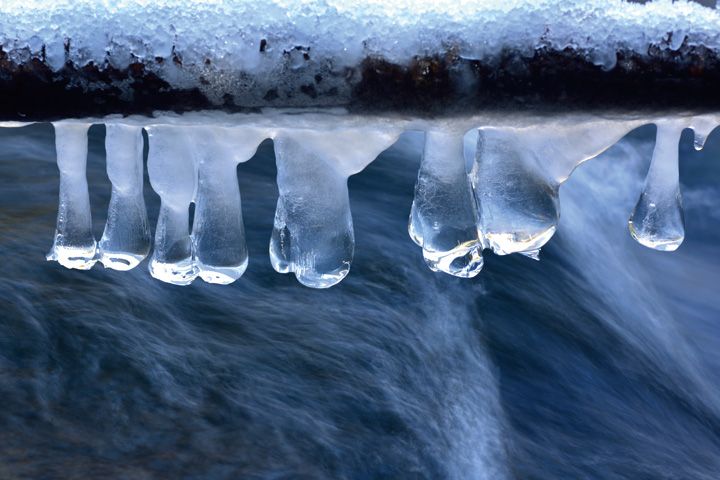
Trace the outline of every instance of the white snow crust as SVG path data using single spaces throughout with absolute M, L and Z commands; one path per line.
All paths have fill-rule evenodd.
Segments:
M 313 1 L 259 0 L 222 1 L 218 0 L 3 0 L 0 4 L 0 45 L 13 61 L 21 63 L 33 57 L 44 59 L 56 71 L 69 61 L 80 68 L 92 62 L 97 66 L 123 68 L 136 60 L 155 65 L 165 79 L 181 83 L 184 75 L 172 60 L 175 55 L 185 67 L 264 74 L 280 63 L 298 69 L 310 62 L 321 62 L 337 72 L 372 54 L 400 64 L 415 56 L 451 52 L 470 59 L 491 59 L 507 47 L 514 47 L 530 57 L 537 48 L 563 49 L 567 47 L 587 52 L 589 60 L 610 70 L 615 64 L 615 52 L 621 48 L 644 54 L 651 45 L 676 51 L 683 43 L 717 48 L 720 44 L 720 11 L 691 2 L 663 0 L 642 4 L 603 0 L 449 0 L 317 0 Z

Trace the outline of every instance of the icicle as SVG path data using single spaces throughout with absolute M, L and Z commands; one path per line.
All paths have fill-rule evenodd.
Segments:
M 703 148 L 708 136 L 718 124 L 718 119 L 711 117 L 698 117 L 693 119 L 691 126 L 694 132 L 694 146 L 695 150 L 699 151 Z
M 656 142 L 650 167 L 642 192 L 629 221 L 630 231 L 634 239 L 644 246 L 663 251 L 675 251 L 684 240 L 684 217 L 679 186 L 678 157 L 678 143 L 685 123 L 668 121 L 666 122 L 657 122 L 657 131 Z
M 457 134 L 427 131 L 425 135 L 425 146 L 417 181 L 409 224 L 409 232 L 414 241 L 423 248 L 423 255 L 428 266 L 434 271 L 442 271 L 458 277 L 475 277 L 483 267 L 481 234 L 478 229 L 479 221 L 477 209 L 466 170 L 463 152 L 463 131 Z
M 112 183 L 112 190 L 106 225 L 98 247 L 100 260 L 106 268 L 118 270 L 129 270 L 138 265 L 148 254 L 151 242 L 151 234 L 143 194 L 143 148 L 142 129 L 139 127 L 108 124 L 106 128 L 105 148 L 106 152 L 107 174 Z
M 254 154 L 259 144 L 267 135 L 259 130 L 246 128 L 242 129 L 232 129 L 213 127 L 194 127 L 192 136 L 198 173 L 198 186 L 192 236 L 196 266 L 202 279 L 208 283 L 229 284 L 238 279 L 247 268 L 248 258 L 241 208 L 241 198 L 237 175 L 237 165 L 250 159 Z
M 92 232 L 92 223 L 86 172 L 88 145 L 87 134 L 90 124 L 54 123 L 56 138 L 57 162 L 60 173 L 59 209 L 54 244 L 47 256 L 47 260 L 55 260 L 65 267 L 86 270 L 92 268 L 96 261 L 96 241 Z
M 189 208 L 195 194 L 197 178 L 191 146 L 185 129 L 181 127 L 167 126 L 155 126 L 147 128 L 149 143 L 148 171 L 151 185 L 162 200 L 155 235 L 155 245 L 149 266 L 149 270 L 152 276 L 164 282 L 179 285 L 188 285 L 196 278 L 198 271 L 193 261 L 191 238 L 189 232 Z
M 270 246 L 270 259 L 275 270 L 281 273 L 294 272 L 298 280 L 304 285 L 315 288 L 327 288 L 340 282 L 348 273 L 354 252 L 354 239 L 347 187 L 347 179 L 351 174 L 359 172 L 383 150 L 394 142 L 399 134 L 380 133 L 376 131 L 348 130 L 333 132 L 317 132 L 305 130 L 279 132 L 275 140 L 275 150 L 277 159 L 279 196 Z
M 482 128 L 479 133 L 477 152 L 474 166 L 470 176 L 480 213 L 481 229 L 486 243 L 497 254 L 524 253 L 533 258 L 537 258 L 538 251 L 554 234 L 559 217 L 558 184 L 546 179 L 535 155 L 514 132 L 492 128 Z

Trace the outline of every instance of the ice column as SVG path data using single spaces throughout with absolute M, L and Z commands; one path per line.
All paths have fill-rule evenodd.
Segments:
M 480 212 L 481 228 L 485 244 L 497 254 L 521 253 L 536 259 L 539 250 L 554 234 L 559 216 L 558 183 L 548 178 L 533 151 L 525 144 L 517 133 L 509 130 L 488 127 L 479 130 L 478 146 L 474 165 L 470 175 L 472 185 Z
M 193 261 L 192 242 L 189 232 L 189 207 L 195 195 L 197 177 L 190 140 L 184 128 L 164 125 L 148 127 L 149 148 L 148 167 L 149 177 L 152 187 L 162 200 L 155 235 L 155 245 L 149 266 L 149 270 L 152 276 L 165 282 L 180 285 L 189 285 L 199 273 Z
M 381 152 L 395 141 L 400 134 L 361 130 L 345 130 L 333 132 L 322 132 L 306 130 L 287 130 L 279 133 L 275 139 L 275 150 L 277 159 L 279 196 L 270 246 L 270 259 L 275 270 L 281 273 L 294 272 L 298 280 L 304 285 L 315 288 L 327 288 L 340 282 L 348 273 L 354 252 L 354 237 L 347 185 L 349 175 L 359 172 Z
M 106 128 L 106 138 L 105 143 L 106 153 L 107 173 L 112 185 L 112 190 L 106 225 L 98 247 L 101 261 L 105 267 L 120 270 L 131 270 L 146 257 L 150 249 L 151 235 L 143 194 L 143 143 L 141 127 L 108 124 Z
M 225 284 L 232 283 L 245 272 L 248 262 L 248 255 L 241 209 L 241 199 L 237 175 L 237 165 L 250 159 L 256 151 L 259 144 L 267 135 L 263 131 L 251 128 L 232 129 L 215 127 L 194 127 L 192 136 L 195 150 L 195 160 L 198 171 L 198 186 L 192 234 L 195 262 L 202 279 L 208 283 Z
M 95 264 L 96 242 L 92 232 L 92 223 L 86 172 L 88 145 L 87 133 L 90 124 L 55 123 L 57 162 L 60 174 L 59 210 L 54 244 L 47 256 L 47 260 L 55 260 L 65 267 L 85 270 L 89 269 Z
M 678 154 L 679 139 L 685 124 L 678 121 L 658 121 L 657 126 L 656 142 L 651 163 L 640 198 L 631 216 L 629 224 L 632 237 L 642 245 L 658 250 L 673 251 L 677 249 L 684 239 L 684 217 L 679 187 Z
M 442 271 L 458 277 L 475 277 L 483 267 L 481 234 L 478 229 L 479 223 L 478 213 L 466 169 L 463 153 L 463 132 L 445 132 L 427 131 L 425 135 L 425 145 L 417 182 L 409 223 L 409 232 L 412 239 L 423 248 L 423 255 L 428 266 L 434 271 Z

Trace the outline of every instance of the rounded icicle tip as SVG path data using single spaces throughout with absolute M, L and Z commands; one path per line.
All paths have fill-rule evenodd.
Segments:
M 454 132 L 430 131 L 425 132 L 424 149 L 415 189 L 415 194 L 409 220 L 409 235 L 423 250 L 423 257 L 431 270 L 444 272 L 457 277 L 468 278 L 476 276 L 483 267 L 482 249 L 483 249 L 477 208 L 466 169 L 463 147 L 463 131 Z
M 476 157 L 470 176 L 479 210 L 482 234 L 487 245 L 498 255 L 528 252 L 536 253 L 554 234 L 559 217 L 558 184 L 549 180 L 533 149 L 525 143 L 519 134 L 508 129 L 482 128 L 479 133 Z
M 640 244 L 653 249 L 663 251 L 675 251 L 684 240 L 684 215 L 679 185 L 678 154 L 680 135 L 687 124 L 676 122 L 657 122 L 656 142 L 650 166 L 642 192 L 629 221 L 629 227 L 632 237 Z

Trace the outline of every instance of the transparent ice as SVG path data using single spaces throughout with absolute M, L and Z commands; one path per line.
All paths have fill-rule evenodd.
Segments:
M 149 141 L 148 172 L 151 185 L 161 199 L 161 203 L 155 235 L 155 243 L 152 256 L 148 267 L 152 276 L 162 281 L 178 285 L 188 285 L 198 276 L 198 270 L 193 260 L 192 243 L 189 231 L 189 209 L 197 187 L 197 173 L 192 152 L 191 140 L 184 129 L 173 126 L 160 125 L 147 128 Z
M 717 125 L 714 120 L 715 119 L 704 117 L 694 118 L 690 125 L 694 131 L 694 148 L 699 151 L 703 149 L 708 136 Z
M 479 133 L 475 163 L 470 175 L 476 200 L 480 210 L 481 228 L 485 243 L 497 254 L 502 255 L 521 252 L 536 259 L 538 250 L 554 235 L 559 216 L 558 184 L 548 179 L 538 162 L 538 158 L 516 133 L 510 130 L 491 128 L 482 128 Z
M 96 261 L 96 241 L 93 235 L 91 214 L 86 171 L 88 147 L 87 134 L 90 124 L 55 123 L 57 162 L 60 173 L 59 207 L 56 230 L 53 247 L 47 256 L 47 260 L 55 260 L 65 267 L 84 270 L 92 268 Z
M 642 193 L 629 221 L 630 232 L 635 240 L 644 246 L 663 251 L 675 251 L 684 240 L 684 217 L 679 186 L 678 157 L 678 143 L 685 124 L 669 121 L 667 122 L 657 122 L 657 135 L 651 163 Z
M 248 256 L 241 207 L 241 199 L 237 174 L 237 165 L 250 159 L 265 136 L 263 131 L 251 128 L 233 129 L 214 127 L 195 127 L 192 131 L 193 145 L 198 173 L 196 204 L 191 238 L 193 243 L 195 262 L 201 278 L 208 283 L 228 284 L 238 279 L 246 270 L 248 263 Z
M 105 147 L 106 151 L 107 174 L 112 183 L 112 190 L 105 229 L 98 246 L 100 260 L 107 269 L 128 270 L 138 265 L 148 254 L 151 244 L 151 234 L 143 194 L 143 147 L 142 128 L 134 126 L 107 124 L 106 129 Z
M 279 196 L 270 244 L 270 257 L 274 269 L 281 273 L 293 272 L 301 284 L 316 288 L 327 288 L 340 282 L 348 273 L 354 252 L 354 237 L 347 185 L 349 175 L 359 172 L 381 152 L 396 140 L 397 135 L 376 131 L 350 130 L 323 132 L 316 132 L 305 130 L 287 130 L 279 133 L 275 138 L 275 150 L 277 159 Z
M 57 228 L 53 246 L 47 258 L 70 268 L 90 269 L 98 258 L 106 267 L 126 271 L 141 262 L 150 247 L 150 231 L 142 195 L 142 127 L 147 130 L 149 145 L 148 171 L 151 184 L 161 200 L 153 250 L 148 267 L 152 276 L 169 283 L 186 286 L 199 276 L 208 283 L 227 284 L 239 278 L 249 265 L 236 166 L 252 157 L 263 139 L 273 138 L 276 153 L 279 194 L 270 244 L 270 261 L 276 272 L 293 273 L 303 285 L 325 289 L 340 282 L 348 273 L 354 252 L 354 236 L 347 183 L 349 176 L 361 171 L 406 130 L 424 130 L 424 145 L 409 222 L 410 237 L 420 246 L 429 268 L 460 277 L 474 277 L 483 267 L 482 249 L 489 248 L 499 255 L 518 253 L 537 259 L 541 248 L 555 232 L 559 220 L 558 197 L 561 185 L 578 165 L 602 152 L 636 127 L 650 123 L 657 124 L 657 140 L 644 188 L 630 221 L 631 234 L 640 244 L 666 252 L 678 248 L 684 237 L 683 213 L 678 183 L 678 143 L 684 127 L 694 129 L 696 149 L 720 121 L 720 115 L 610 119 L 586 116 L 527 121 L 505 120 L 492 127 L 486 118 L 428 121 L 389 117 L 370 118 L 333 110 L 325 113 L 274 112 L 233 116 L 219 114 L 214 125 L 206 114 L 159 117 L 148 127 L 143 118 L 123 119 L 124 124 L 106 122 L 107 172 L 113 187 L 105 230 L 97 248 L 93 235 L 86 175 L 88 122 L 59 122 L 54 124 L 61 186 Z M 477 133 L 475 159 L 467 165 L 463 156 L 464 140 Z M 192 226 L 189 213 L 192 203 L 196 204 Z M 485 124 L 466 133 L 469 125 Z
M 458 277 L 475 277 L 483 267 L 482 248 L 482 237 L 479 231 L 479 220 L 476 206 L 466 169 L 463 153 L 463 131 L 458 131 L 453 133 L 429 131 L 425 133 L 424 148 L 409 221 L 409 232 L 412 239 L 422 248 L 425 261 L 432 270 L 445 272 Z

